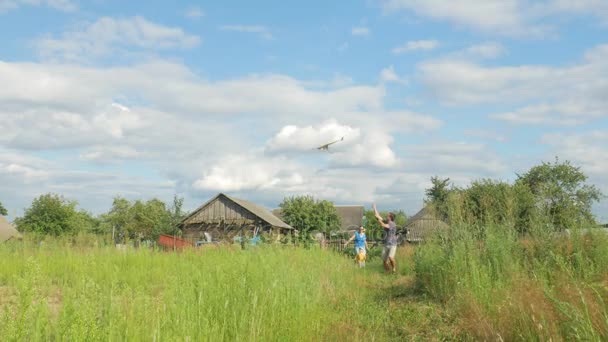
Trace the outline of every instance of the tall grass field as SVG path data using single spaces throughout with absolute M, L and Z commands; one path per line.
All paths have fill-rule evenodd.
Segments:
M 146 248 L 120 250 L 89 237 L 15 241 L 0 245 L 0 340 L 5 341 L 356 341 L 439 340 L 537 341 L 605 340 L 608 336 L 608 238 L 602 233 L 522 238 L 499 226 L 483 228 L 483 234 L 470 227 L 453 227 L 450 232 L 419 246 L 403 246 L 397 250 L 398 274 L 384 275 L 380 260 L 371 260 L 365 269 L 358 269 L 350 258 L 332 251 L 283 246 L 232 247 L 206 248 L 181 252 L 169 252 Z

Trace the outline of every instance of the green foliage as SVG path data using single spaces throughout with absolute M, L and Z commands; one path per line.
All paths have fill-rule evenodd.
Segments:
M 19 230 L 23 232 L 32 232 L 40 234 L 49 234 L 57 236 L 63 234 L 75 234 L 81 231 L 92 232 L 96 230 L 99 224 L 97 220 L 90 214 L 85 211 L 77 210 L 77 202 L 67 200 L 61 196 L 54 194 L 44 194 L 33 200 L 31 207 L 26 210 L 23 217 L 17 218 L 15 222 Z
M 310 233 L 318 231 L 328 234 L 335 231 L 339 230 L 341 226 L 341 221 L 332 202 L 324 200 L 317 200 L 310 196 L 297 196 L 295 197 L 285 198 L 280 205 L 282 218 L 287 223 L 299 231 L 300 240 L 307 241 L 311 239 Z
M 8 212 L 2 204 L 0 201 L 0 215 L 4 216 L 8 215 Z
M 602 196 L 595 186 L 584 184 L 587 178 L 579 169 L 568 162 L 561 163 L 557 161 L 553 164 L 547 163 L 532 168 L 513 184 L 489 179 L 474 180 L 467 188 L 452 188 L 448 190 L 449 179 L 432 178 L 432 187 L 426 190 L 427 204 L 432 205 L 438 216 L 453 225 L 464 224 L 483 230 L 483 226 L 493 224 L 509 227 L 522 234 L 532 233 L 543 234 L 547 231 L 559 231 L 564 229 L 580 227 L 594 222 L 591 210 L 593 202 L 598 201 Z
M 527 185 L 530 189 L 535 198 L 536 206 L 551 219 L 551 223 L 557 231 L 595 221 L 591 212 L 592 204 L 600 200 L 602 196 L 601 192 L 593 185 L 586 184 L 587 176 L 577 167 L 571 165 L 569 161 L 561 162 L 556 158 L 554 163 L 544 162 L 540 165 L 534 167 L 524 174 L 518 177 L 517 183 Z
M 133 239 L 157 239 L 160 234 L 173 234 L 176 230 L 176 226 L 184 215 L 182 211 L 183 199 L 174 196 L 174 203 L 172 207 L 168 208 L 165 203 L 157 199 L 152 199 L 147 201 L 137 200 L 132 202 L 124 198 L 116 197 L 109 212 L 101 216 L 107 231 L 111 231 L 113 227 L 119 239 L 126 237 Z
M 442 179 L 437 176 L 433 176 L 431 179 L 432 186 L 425 191 L 426 197 L 425 202 L 433 204 L 435 209 L 436 214 L 439 218 L 443 220 L 447 220 L 448 216 L 448 209 L 447 204 L 449 193 L 455 189 L 449 188 L 450 184 L 450 179 L 448 178 Z

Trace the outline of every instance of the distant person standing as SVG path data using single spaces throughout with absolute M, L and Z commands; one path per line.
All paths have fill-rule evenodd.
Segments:
M 359 267 L 365 267 L 366 257 L 366 251 L 368 248 L 366 236 L 365 229 L 362 225 L 345 244 L 345 248 L 351 241 L 355 240 L 355 257 Z
M 386 222 L 380 215 L 377 210 L 375 203 L 372 205 L 374 212 L 375 216 L 379 223 L 384 229 L 384 247 L 382 255 L 385 271 L 395 273 L 397 267 L 395 259 L 396 250 L 397 246 L 397 236 L 395 219 L 395 215 L 391 212 L 388 213 Z

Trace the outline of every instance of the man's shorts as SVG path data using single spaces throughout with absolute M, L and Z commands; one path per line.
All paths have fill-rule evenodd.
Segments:
M 396 253 L 396 250 L 397 246 L 385 246 L 382 253 L 382 257 L 383 261 L 386 261 L 390 256 L 390 258 L 394 258 Z

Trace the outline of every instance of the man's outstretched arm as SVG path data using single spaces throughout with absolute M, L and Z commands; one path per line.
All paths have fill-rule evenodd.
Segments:
M 384 223 L 383 219 L 378 212 L 376 206 L 374 202 L 372 205 L 374 212 L 375 216 L 379 223 L 383 228 L 387 228 L 389 227 L 388 224 Z

